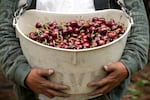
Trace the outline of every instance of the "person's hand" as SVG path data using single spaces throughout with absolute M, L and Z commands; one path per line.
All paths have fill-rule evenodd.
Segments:
M 116 62 L 111 64 L 110 65 L 104 66 L 104 70 L 109 73 L 108 74 L 106 77 L 99 81 L 93 82 L 88 83 L 88 86 L 95 87 L 95 86 L 98 87 L 97 89 L 87 94 L 91 96 L 102 94 L 106 94 L 111 91 L 111 90 L 117 86 L 124 80 L 125 80 L 125 79 L 128 75 L 128 71 L 124 65 L 120 62 Z
M 50 70 L 35 68 L 34 67 L 28 75 L 25 81 L 25 84 L 35 93 L 39 94 L 43 94 L 51 98 L 56 97 L 54 96 L 63 97 L 68 97 L 69 95 L 62 92 L 59 91 L 61 90 L 65 90 L 70 88 L 67 86 L 58 84 L 53 82 L 49 80 L 48 81 L 48 77 L 50 77 L 54 72 L 53 70 L 49 69 Z

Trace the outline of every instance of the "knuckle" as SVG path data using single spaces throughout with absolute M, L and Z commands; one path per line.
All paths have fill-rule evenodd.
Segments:
M 39 69 L 38 68 L 37 73 L 41 75 L 42 73 L 43 72 Z
M 36 73 L 39 74 L 41 73 L 40 69 L 36 68 L 31 69 Z

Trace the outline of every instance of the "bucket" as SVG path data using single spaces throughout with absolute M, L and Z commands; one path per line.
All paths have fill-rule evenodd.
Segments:
M 103 70 L 103 66 L 119 60 L 121 56 L 126 44 L 127 36 L 129 35 L 131 27 L 131 24 L 129 20 L 123 11 L 114 9 L 106 9 L 108 10 L 95 11 L 95 12 L 72 14 L 57 13 L 44 11 L 34 10 L 29 10 L 24 12 L 19 18 L 16 25 L 15 25 L 17 36 L 19 37 L 21 46 L 23 53 L 27 59 L 29 64 L 33 67 L 37 67 L 45 69 L 51 68 L 55 70 L 55 74 L 50 77 L 50 81 L 51 80 L 58 83 L 70 86 L 71 90 L 63 91 L 64 92 L 71 94 L 73 98 L 74 97 L 85 98 L 82 100 L 89 98 L 86 94 L 87 93 L 92 91 L 97 87 L 87 87 L 87 83 L 91 82 L 92 81 L 100 80 L 104 77 L 105 77 L 107 73 Z M 125 33 L 119 38 L 109 43 L 102 46 L 91 48 L 75 50 L 71 49 L 67 49 L 51 47 L 37 42 L 27 37 L 28 33 L 32 31 L 33 31 L 33 26 L 34 26 L 36 22 L 40 22 L 45 23 L 49 21 L 53 21 L 56 20 L 57 22 L 68 21 L 75 19 L 77 20 L 81 18 L 85 20 L 94 17 L 102 17 L 106 19 L 107 20 L 114 19 L 115 21 L 116 22 L 123 23 L 126 29 Z M 50 100 L 46 98 L 42 100 Z M 76 100 L 80 100 L 78 99 L 73 99 Z M 59 100 L 63 100 L 62 98 Z

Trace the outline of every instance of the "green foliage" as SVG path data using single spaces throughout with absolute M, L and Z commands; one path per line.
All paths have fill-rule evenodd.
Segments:
M 132 95 L 131 100 L 138 100 L 138 97 L 137 96 L 133 96 Z
M 136 83 L 137 88 L 138 87 L 142 87 L 150 82 L 147 80 L 138 80 Z
M 141 95 L 142 92 L 140 90 L 136 89 L 129 89 L 128 92 L 130 95 L 137 96 Z

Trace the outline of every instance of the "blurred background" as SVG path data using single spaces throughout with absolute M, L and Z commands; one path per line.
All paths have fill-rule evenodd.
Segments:
M 150 52 L 149 54 L 149 61 L 148 63 L 142 71 L 141 69 L 141 71 L 134 74 L 133 75 L 131 79 L 131 82 L 129 86 L 127 94 L 120 100 L 150 100 Z M 0 69 L 0 100 L 16 100 L 14 91 L 13 90 L 13 83 L 6 79 Z M 147 12 L 147 14 L 150 21 L 150 0 L 144 0 L 145 5 Z M 149 24 L 150 26 L 150 22 L 149 20 Z

